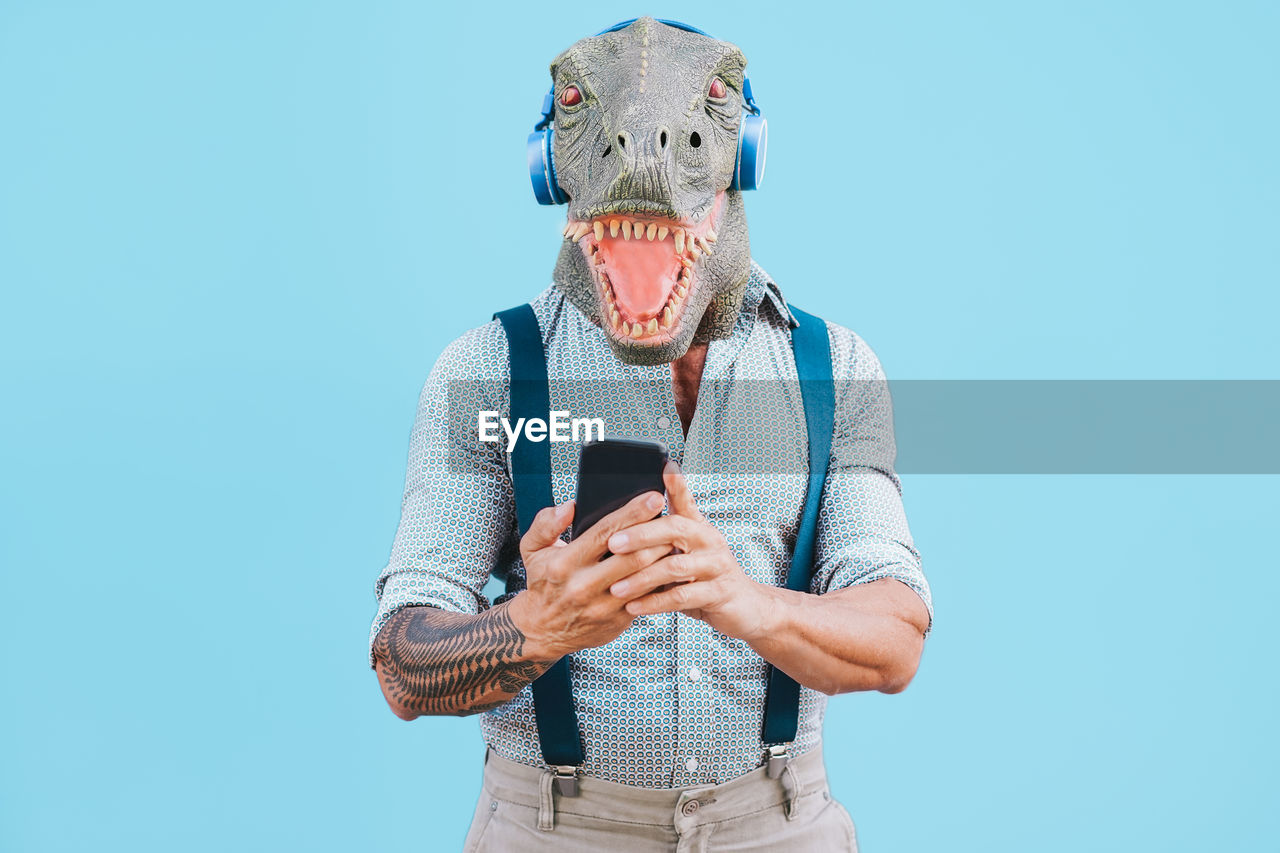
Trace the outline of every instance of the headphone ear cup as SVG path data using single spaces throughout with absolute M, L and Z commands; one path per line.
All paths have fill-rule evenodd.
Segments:
M 767 137 L 767 122 L 764 116 L 746 113 L 743 117 L 739 133 L 737 159 L 733 182 L 731 188 L 737 190 L 754 190 L 759 188 L 763 180 L 766 161 Z
M 539 204 L 546 205 L 565 204 L 567 199 L 557 183 L 554 169 L 552 140 L 553 130 L 548 128 L 544 130 L 536 130 L 529 135 L 527 142 L 527 159 L 533 191 Z

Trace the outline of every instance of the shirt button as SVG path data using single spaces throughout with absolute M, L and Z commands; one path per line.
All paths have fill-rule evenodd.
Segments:
M 685 762 L 685 768 L 687 772 L 694 773 L 698 769 L 699 763 L 696 757 L 689 757 Z
M 686 816 L 692 816 L 697 813 L 699 806 L 699 800 L 691 800 L 683 805 L 681 811 Z
M 668 429 L 671 425 L 671 421 L 669 417 L 665 415 L 660 415 L 657 419 L 656 423 L 658 428 L 662 430 Z
M 699 668 L 695 665 L 688 668 L 687 672 L 687 676 L 690 681 L 696 682 L 700 679 L 702 674 Z

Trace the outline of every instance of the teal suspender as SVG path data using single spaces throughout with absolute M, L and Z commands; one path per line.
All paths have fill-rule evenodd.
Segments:
M 508 338 L 510 369 L 510 420 L 536 418 L 546 419 L 550 410 L 546 360 L 538 322 L 531 306 L 526 304 L 494 315 L 502 324 Z M 578 767 L 585 759 L 571 692 L 567 658 L 561 658 L 532 683 L 535 715 L 544 762 L 553 767 Z M 550 442 L 523 441 L 516 444 L 511 460 L 519 535 L 524 536 L 538 511 L 554 504 L 551 475 Z M 509 571 L 506 590 L 511 593 L 518 589 L 519 580 Z
M 786 585 L 788 589 L 807 591 L 813 568 L 819 508 L 829 460 L 835 412 L 830 345 L 825 322 L 790 305 L 791 312 L 799 324 L 792 332 L 792 343 L 805 413 L 810 461 L 807 490 Z M 511 376 L 509 418 L 546 418 L 550 409 L 546 359 L 539 325 L 531 306 L 526 304 L 495 314 L 507 334 Z M 546 764 L 566 771 L 583 763 L 583 750 L 569 682 L 567 659 L 563 658 L 532 683 L 541 750 Z M 516 444 L 511 461 L 519 534 L 523 536 L 538 511 L 553 504 L 549 442 L 524 442 Z M 784 744 L 795 739 L 798 726 L 799 684 L 770 665 L 762 737 L 765 744 Z M 506 586 L 509 593 L 519 590 L 519 579 L 509 573 Z
M 792 345 L 805 413 L 809 453 L 809 480 L 786 585 L 787 589 L 807 591 L 813 570 L 819 510 L 829 461 L 835 413 L 833 374 L 829 340 L 825 321 L 789 305 L 792 314 L 799 324 L 792 332 Z M 794 740 L 797 732 L 799 712 L 799 683 L 770 664 L 761 741 L 767 744 L 782 744 Z

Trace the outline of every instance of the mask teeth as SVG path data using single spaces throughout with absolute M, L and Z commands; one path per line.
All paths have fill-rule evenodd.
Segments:
M 677 254 L 683 254 L 686 242 L 684 229 L 645 221 L 628 219 L 624 217 L 599 218 L 590 223 L 571 221 L 564 227 L 563 234 L 566 239 L 579 239 L 587 233 L 593 233 L 596 240 L 602 240 L 607 230 L 610 237 L 616 238 L 621 234 L 624 240 L 639 239 L 662 242 L 671 237 L 676 241 Z
M 603 240 L 607 230 L 610 237 L 617 238 L 620 234 L 624 240 L 644 240 L 662 242 L 671 236 L 677 256 L 695 259 L 701 255 L 713 254 L 712 245 L 718 238 L 716 231 L 710 228 L 702 235 L 695 235 L 682 228 L 620 217 L 611 217 L 607 219 L 598 219 L 592 222 L 569 221 L 563 231 L 565 239 L 576 241 L 591 233 L 597 242 Z
M 606 229 L 611 237 L 616 238 L 621 234 L 624 240 L 639 239 L 662 242 L 671 236 L 675 244 L 676 254 L 682 256 L 688 253 L 696 257 L 700 254 L 712 254 L 710 245 L 717 241 L 718 235 L 713 225 L 707 218 L 712 214 L 708 212 L 695 228 L 706 226 L 704 233 L 700 235 L 693 234 L 690 230 L 674 224 L 666 225 L 659 221 L 635 219 L 613 214 L 605 214 L 589 222 L 569 219 L 563 232 L 566 239 L 580 240 L 586 233 L 593 233 L 596 241 L 602 240 Z

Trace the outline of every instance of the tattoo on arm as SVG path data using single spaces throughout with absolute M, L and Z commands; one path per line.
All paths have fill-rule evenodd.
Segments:
M 383 692 L 392 706 L 415 715 L 472 714 L 503 705 L 555 663 L 524 658 L 525 635 L 512 622 L 505 602 L 478 615 L 452 613 L 426 606 L 411 606 L 398 611 L 382 626 L 375 641 L 374 657 Z

